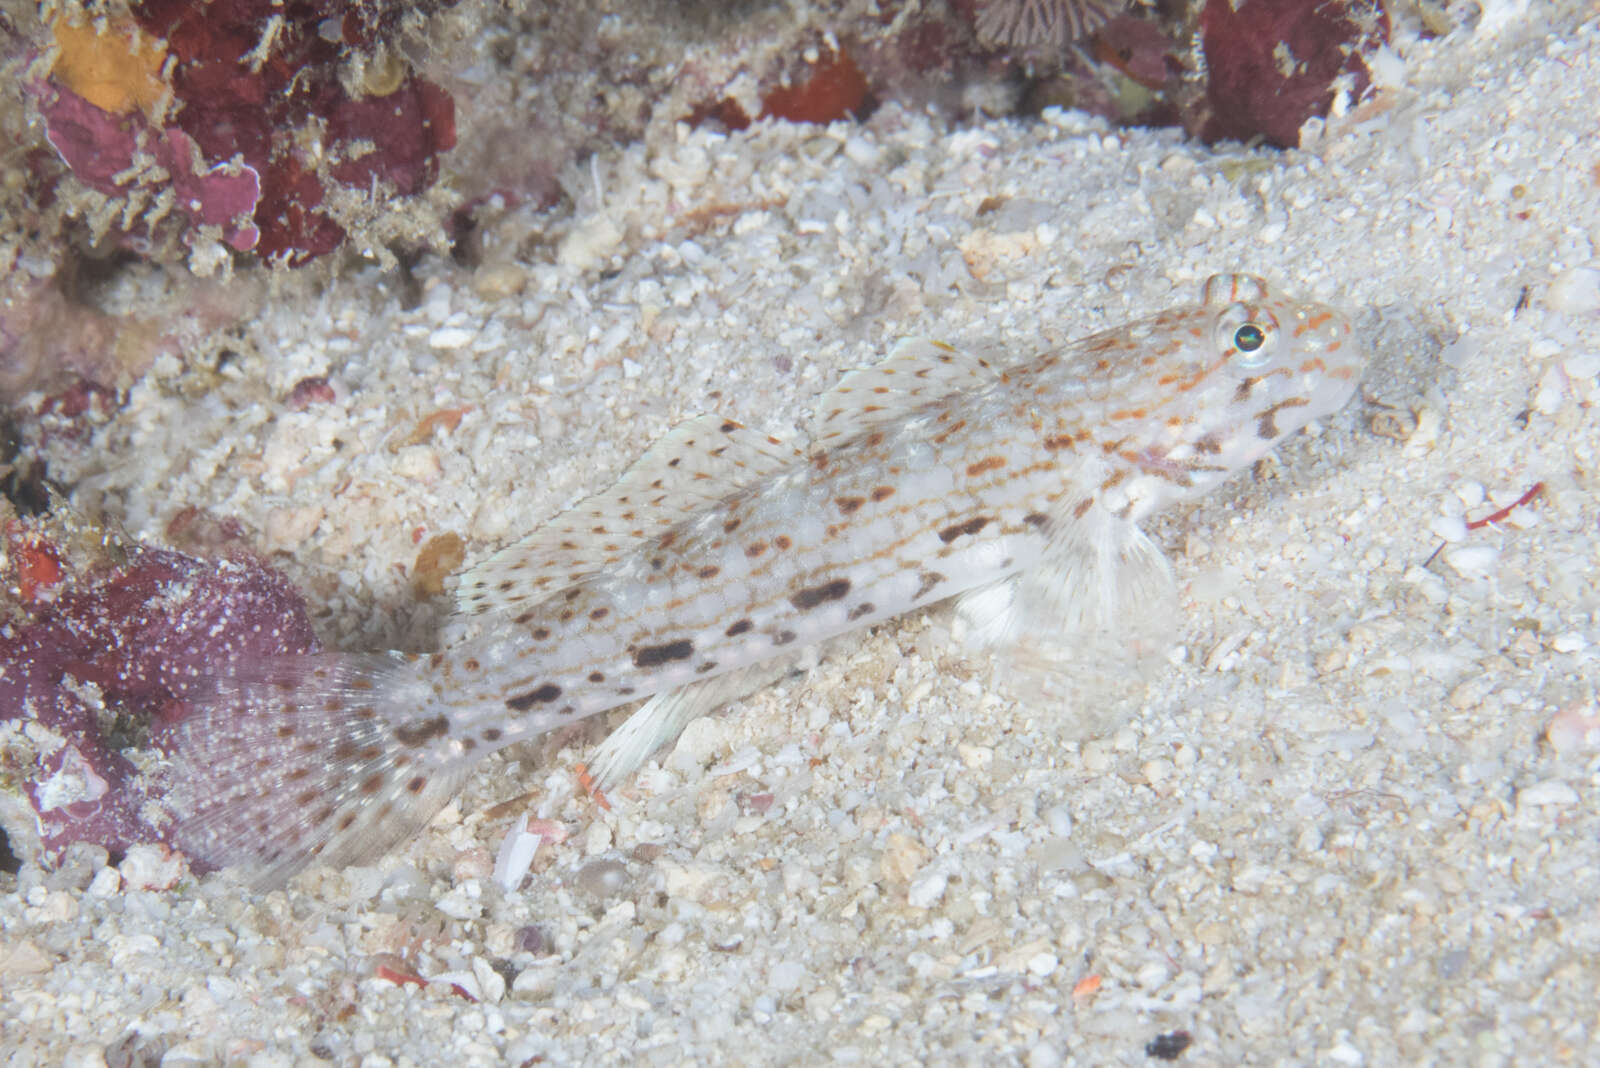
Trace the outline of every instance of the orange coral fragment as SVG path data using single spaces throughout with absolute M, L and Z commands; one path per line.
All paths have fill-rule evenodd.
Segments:
M 112 19 L 101 30 L 93 24 L 76 24 L 60 17 L 51 26 L 59 51 L 52 70 L 53 76 L 68 89 L 107 113 L 124 114 L 138 109 L 152 118 L 170 90 L 160 73 L 168 50 L 165 42 L 141 33 L 132 19 Z
M 448 532 L 432 537 L 419 551 L 413 569 L 412 581 L 414 590 L 421 596 L 434 596 L 443 592 L 445 579 L 461 565 L 465 557 L 465 547 L 463 539 L 457 534 Z
M 774 89 L 763 100 L 763 117 L 778 118 L 793 122 L 825 123 L 860 116 L 868 101 L 869 87 L 864 74 L 846 51 L 841 50 L 832 56 L 823 58 L 812 66 L 809 78 L 802 84 Z
M 422 418 L 409 435 L 394 448 L 421 444 L 430 440 L 440 428 L 452 433 L 459 425 L 464 415 L 472 410 L 472 405 L 463 405 L 458 407 L 437 410 Z
M 42 594 L 60 583 L 64 575 L 60 555 L 54 547 L 39 539 L 24 539 L 13 536 L 11 549 L 14 561 L 18 598 L 24 604 L 33 603 Z

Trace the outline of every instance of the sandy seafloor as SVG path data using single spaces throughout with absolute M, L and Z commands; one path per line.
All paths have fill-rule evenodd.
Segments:
M 1353 311 L 1374 355 L 1363 398 L 1218 492 L 1151 525 L 1179 574 L 1181 618 L 1173 654 L 1120 685 L 1086 681 L 1071 701 L 1019 702 L 995 685 L 993 663 L 952 643 L 948 610 L 911 615 L 700 725 L 599 809 L 572 786 L 603 725 L 490 759 L 424 837 L 372 868 L 311 872 L 265 896 L 219 876 L 155 893 L 25 870 L 0 898 L 0 1029 L 9 1064 L 160 1064 L 883 1063 L 1143 1064 L 1157 1034 L 1187 1030 L 1190 1064 L 1579 1064 L 1600 1060 L 1600 766 L 1595 480 L 1600 390 L 1600 212 L 1600 29 L 1538 3 L 1498 26 L 1401 46 L 1375 103 L 1332 121 L 1299 152 L 1208 150 L 1170 133 L 1111 130 L 1068 113 L 948 131 L 890 106 L 862 127 L 765 127 L 728 138 L 687 130 L 676 147 L 604 160 L 560 243 L 518 266 L 425 264 L 421 304 L 404 311 L 388 275 L 280 287 L 213 388 L 193 391 L 177 366 L 156 368 L 90 450 L 60 445 L 51 470 L 138 536 L 154 537 L 184 504 L 238 517 L 305 592 L 332 646 L 426 648 L 441 609 L 410 592 L 417 531 L 464 537 L 471 562 L 606 482 L 671 423 L 709 409 L 791 437 L 824 386 L 911 333 L 1017 357 L 1193 297 L 1207 273 L 1242 269 Z M 524 814 L 564 828 L 512 893 L 489 878 L 496 849 Z M 321 373 L 336 383 L 336 401 L 294 413 L 282 401 L 297 380 Z M 459 426 L 406 446 L 420 418 L 464 405 Z M 1544 493 L 1501 523 L 1469 527 L 1539 482 Z M 451 980 L 421 987 L 376 977 L 381 963 Z

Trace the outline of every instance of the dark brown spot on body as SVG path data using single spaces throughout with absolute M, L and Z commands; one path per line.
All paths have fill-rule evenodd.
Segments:
M 592 671 L 588 677 L 588 681 L 598 684 L 604 682 L 606 677 L 601 671 Z
M 609 608 L 604 606 L 593 609 L 589 614 L 590 620 L 598 621 L 604 619 L 609 613 Z
M 773 543 L 776 548 L 781 551 L 786 551 L 792 547 L 792 542 L 790 538 L 784 535 L 780 535 L 774 538 Z
M 543 627 L 539 627 L 532 630 L 532 635 L 535 640 L 540 641 L 547 640 L 551 635 L 551 631 L 547 628 Z
M 395 738 L 404 745 L 411 748 L 420 747 L 432 739 L 448 733 L 448 722 L 444 716 L 440 715 L 413 725 L 402 726 L 395 729 Z
M 376 794 L 382 789 L 383 783 L 383 775 L 380 773 L 374 773 L 368 777 L 360 784 L 359 789 L 362 793 L 370 796 Z
M 503 736 L 503 730 L 491 727 L 484 730 L 483 735 L 484 740 L 492 743 L 500 740 Z
M 554 683 L 547 683 L 527 693 L 505 700 L 506 706 L 516 711 L 526 711 L 536 704 L 551 702 L 559 698 L 562 692 L 562 688 Z
M 851 588 L 850 580 L 841 578 L 800 590 L 790 597 L 791 604 L 803 611 L 809 610 L 829 601 L 841 599 L 847 595 Z
M 873 501 L 880 502 L 895 494 L 895 488 L 888 486 L 880 486 L 873 489 L 870 495 Z
M 423 790 L 426 784 L 426 778 L 419 775 L 409 780 L 406 786 L 407 791 L 413 794 L 418 794 Z
M 746 618 L 737 621 L 728 627 L 725 632 L 726 637 L 735 637 L 745 633 L 753 629 L 754 625 L 753 621 Z
M 793 630 L 784 630 L 773 636 L 773 644 L 776 646 L 783 646 L 792 643 L 797 640 L 798 635 Z
M 634 665 L 642 669 L 689 658 L 693 655 L 693 643 L 686 638 L 672 642 L 638 649 L 633 654 Z
M 835 504 L 843 514 L 850 515 L 860 509 L 865 503 L 865 499 L 859 496 L 837 497 Z
M 731 533 L 737 529 L 743 521 L 737 517 L 728 519 L 724 522 L 723 527 L 724 533 Z
M 1305 399 L 1296 397 L 1288 399 L 1270 407 L 1259 414 L 1258 435 L 1265 440 L 1272 440 L 1278 437 L 1281 432 L 1276 423 L 1276 415 L 1281 409 L 1303 406 L 1309 402 Z
M 852 621 L 858 620 L 866 616 L 873 614 L 876 610 L 875 605 L 870 602 L 864 602 L 851 610 L 848 615 L 848 619 Z
M 921 599 L 946 580 L 945 576 L 937 572 L 928 571 L 919 574 L 919 585 L 912 597 L 913 602 Z
M 1087 498 L 1074 507 L 1073 514 L 1074 519 L 1082 519 L 1094 505 L 1094 498 Z
M 764 541 L 758 541 L 752 543 L 745 548 L 746 556 L 753 559 L 763 554 L 768 549 L 768 544 Z
M 708 580 L 717 576 L 720 572 L 720 568 L 713 565 L 708 565 L 699 569 L 697 576 L 703 580 Z
M 991 522 L 990 517 L 975 517 L 964 522 L 950 526 L 939 532 L 939 539 L 946 544 L 953 542 L 956 538 L 966 535 L 975 535 Z
M 703 674 L 707 673 L 715 669 L 719 665 L 714 661 L 706 661 L 696 667 L 696 673 Z
M 1034 512 L 1024 516 L 1023 521 L 1026 524 L 1042 530 L 1049 525 L 1049 517 L 1042 513 Z

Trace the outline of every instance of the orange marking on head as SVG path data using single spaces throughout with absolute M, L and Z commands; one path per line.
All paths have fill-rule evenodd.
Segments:
M 1326 366 L 1320 358 L 1313 358 L 1302 363 L 1299 369 L 1302 373 L 1309 373 L 1322 371 L 1326 371 Z
M 1145 408 L 1135 408 L 1113 411 L 1108 414 L 1107 418 L 1111 420 L 1142 419 L 1148 414 Z
M 1323 311 L 1311 316 L 1307 321 L 1307 325 L 1316 329 L 1332 319 L 1332 312 Z
M 1327 352 L 1331 353 L 1339 350 L 1342 345 L 1342 341 L 1333 341 L 1327 345 L 1326 350 Z

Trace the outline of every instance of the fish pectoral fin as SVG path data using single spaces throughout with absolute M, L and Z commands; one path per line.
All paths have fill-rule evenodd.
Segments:
M 1088 633 L 1133 634 L 1173 618 L 1175 587 L 1170 566 L 1158 548 L 1135 524 L 1093 507 L 1083 516 L 1056 516 L 1050 526 L 1052 534 L 1040 559 L 1031 567 L 1005 579 L 970 591 L 957 599 L 956 611 L 968 629 L 967 643 L 982 647 L 1010 645 L 1027 638 L 1046 643 L 1072 641 Z
M 1084 738 L 1108 730 L 1114 710 L 1125 707 L 1148 682 L 1170 646 L 1176 619 L 1175 586 L 1169 565 L 1155 544 L 1131 523 L 1103 513 L 1093 520 L 1088 514 L 1073 522 L 1091 521 L 1052 539 L 1041 559 L 1025 571 L 962 595 L 956 603 L 957 618 L 966 625 L 966 645 L 993 650 L 998 660 L 995 677 L 1010 694 L 1039 709 L 1066 708 L 1072 711 L 1053 728 Z
M 530 536 L 501 549 L 463 574 L 456 596 L 457 610 L 468 615 L 526 610 L 619 560 L 623 554 L 650 538 L 657 537 L 716 502 L 805 457 L 795 448 L 712 412 L 680 424 L 659 439 L 607 490 L 588 498 L 543 525 Z
M 874 366 L 850 372 L 820 398 L 815 409 L 813 447 L 830 448 L 876 428 L 903 419 L 908 412 L 955 394 L 980 390 L 998 381 L 1002 375 L 987 362 L 939 341 L 919 336 L 901 339 L 883 361 Z
M 792 668 L 797 657 L 783 657 L 750 666 L 653 696 L 634 712 L 599 745 L 588 764 L 597 787 L 603 790 L 612 788 L 643 765 L 653 753 L 677 740 L 687 726 L 695 720 L 782 677 Z

